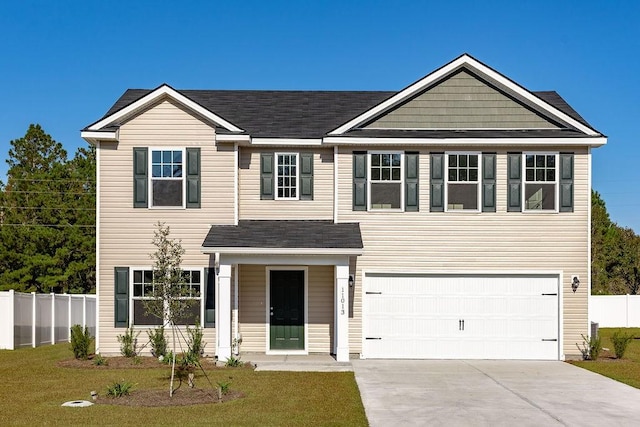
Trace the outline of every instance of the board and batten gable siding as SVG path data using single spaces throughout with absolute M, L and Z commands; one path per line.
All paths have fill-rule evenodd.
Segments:
M 306 219 L 323 220 L 333 219 L 333 193 L 334 189 L 333 180 L 333 149 L 321 148 L 316 149 L 282 148 L 258 149 L 241 146 L 239 156 L 239 220 L 302 220 Z M 260 156 L 262 152 L 277 153 L 313 153 L 313 200 L 260 200 Z M 277 191 L 277 183 L 274 182 L 274 191 Z
M 465 71 L 461 71 L 448 79 L 433 87 L 366 126 L 366 128 L 405 129 L 480 129 L 502 128 L 511 129 L 542 128 L 557 128 L 557 126 L 541 117 Z
M 267 270 L 265 265 L 251 265 L 245 264 L 239 266 L 239 331 L 242 336 L 242 342 L 240 346 L 241 353 L 251 352 L 265 353 L 269 325 L 266 321 L 267 281 Z M 308 266 L 308 334 L 308 353 L 333 353 L 332 344 L 334 317 L 334 266 Z
M 119 344 L 116 337 L 125 331 L 114 327 L 114 267 L 151 267 L 152 261 L 149 256 L 156 248 L 151 243 L 157 222 L 163 222 L 171 228 L 171 238 L 181 239 L 185 253 L 182 264 L 183 268 L 203 268 L 209 266 L 209 255 L 202 254 L 200 248 L 211 224 L 234 224 L 234 194 L 233 190 L 234 154 L 232 146 L 215 145 L 215 129 L 172 101 L 162 100 L 120 126 L 119 143 L 101 143 L 100 148 L 100 270 L 99 305 L 100 349 L 101 354 L 119 354 Z M 134 147 L 201 147 L 201 209 L 133 208 L 133 178 L 132 159 Z M 206 352 L 213 352 L 215 348 L 215 329 L 206 327 L 204 339 L 209 345 Z M 139 339 L 147 338 L 143 331 Z
M 517 272 L 556 271 L 562 274 L 562 287 L 564 326 L 564 346 L 560 351 L 570 357 L 580 355 L 575 343 L 582 343 L 581 334 L 587 334 L 587 296 L 589 275 L 588 216 L 590 201 L 588 182 L 588 155 L 586 149 L 565 150 L 558 147 L 548 147 L 546 151 L 575 151 L 574 188 L 574 213 L 531 213 L 507 212 L 507 150 L 484 149 L 497 153 L 496 160 L 497 212 L 464 213 L 460 212 L 429 212 L 430 150 L 424 149 L 419 152 L 420 181 L 419 212 L 378 212 L 352 211 L 352 168 L 353 150 L 345 147 L 339 150 L 338 159 L 338 222 L 359 222 L 364 246 L 364 254 L 357 258 L 355 293 L 353 300 L 353 317 L 350 321 L 350 353 L 361 352 L 362 334 L 362 271 L 381 272 L 415 273 L 444 272 L 469 274 L 487 272 Z M 581 284 L 575 295 L 571 289 L 571 275 L 579 275 Z M 448 151 L 439 147 L 436 152 Z

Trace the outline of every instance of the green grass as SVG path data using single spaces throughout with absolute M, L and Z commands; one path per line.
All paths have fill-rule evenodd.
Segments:
M 219 381 L 232 381 L 231 388 L 242 392 L 247 396 L 230 402 L 193 406 L 151 408 L 110 405 L 96 405 L 86 408 L 60 407 L 62 403 L 72 400 L 90 400 L 90 390 L 96 390 L 104 397 L 108 385 L 123 379 L 137 384 L 133 390 L 146 388 L 168 389 L 169 368 L 147 369 L 87 369 L 58 367 L 57 361 L 74 357 L 67 343 L 33 349 L 0 350 L 0 403 L 0 425 L 32 424 L 103 425 L 129 424 L 144 425 L 268 425 L 289 426 L 312 425 L 368 425 L 353 373 L 345 372 L 323 373 L 289 372 L 258 372 L 248 369 L 216 369 L 207 372 L 213 384 Z M 206 381 L 203 377 L 198 380 L 198 386 L 205 387 Z
M 602 351 L 597 361 L 586 361 L 572 362 L 573 364 L 632 386 L 636 388 L 640 388 L 640 340 L 633 339 L 628 346 L 623 359 L 614 359 L 613 344 L 610 338 L 616 330 L 621 330 L 626 333 L 634 336 L 640 338 L 640 328 L 600 328 L 600 335 L 603 347 L 609 349 L 609 351 Z

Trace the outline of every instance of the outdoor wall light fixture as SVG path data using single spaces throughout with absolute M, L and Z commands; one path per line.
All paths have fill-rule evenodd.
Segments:
M 571 283 L 572 291 L 575 293 L 577 290 L 580 284 L 580 281 L 578 276 L 577 275 L 572 277 L 572 285 Z
M 353 287 L 354 285 L 354 277 L 353 275 L 349 275 L 348 281 L 349 287 Z

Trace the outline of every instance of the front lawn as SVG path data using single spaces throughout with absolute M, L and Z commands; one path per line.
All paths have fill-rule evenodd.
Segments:
M 600 353 L 600 357 L 595 361 L 588 361 L 570 362 L 581 367 L 635 387 L 640 389 L 640 328 L 601 328 L 599 333 L 602 340 L 602 346 L 608 350 L 604 350 Z M 620 330 L 628 334 L 631 334 L 638 338 L 631 341 L 628 346 L 623 359 L 615 359 L 611 337 L 616 330 Z
M 97 404 L 87 408 L 60 407 L 63 402 L 74 400 L 91 400 L 90 393 L 94 389 L 102 396 L 106 395 L 106 387 L 116 381 L 127 380 L 137 385 L 132 389 L 168 389 L 169 368 L 162 366 L 150 369 L 132 368 L 116 369 L 60 367 L 57 362 L 74 357 L 67 343 L 30 349 L 0 350 L 0 401 L 2 405 L 0 412 L 0 425 L 17 424 L 118 425 L 192 425 L 196 424 L 221 425 L 368 425 L 353 372 L 320 373 L 290 372 L 256 372 L 251 369 L 231 368 L 206 370 L 213 384 L 219 381 L 231 382 L 230 388 L 244 393 L 245 397 L 228 402 L 200 405 L 154 408 Z M 202 375 L 195 380 L 198 388 L 210 387 Z

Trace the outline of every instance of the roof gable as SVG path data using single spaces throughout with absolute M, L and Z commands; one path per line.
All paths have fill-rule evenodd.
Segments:
M 487 83 L 463 68 L 420 93 L 362 127 L 369 129 L 457 129 L 461 130 L 478 129 L 556 129 L 560 126 L 512 97 Z
M 452 77 L 462 72 L 476 77 L 476 80 L 485 82 L 484 87 L 493 87 L 496 92 L 500 92 L 512 101 L 517 101 L 519 108 L 513 111 L 526 116 L 529 121 L 533 116 L 522 113 L 526 110 L 540 117 L 544 117 L 546 122 L 555 125 L 556 121 L 590 136 L 600 136 L 599 132 L 556 107 L 499 73 L 464 53 L 463 55 L 414 83 L 371 109 L 364 112 L 348 122 L 330 132 L 332 136 L 343 135 L 352 130 L 365 128 L 369 125 L 373 124 L 383 117 L 392 114 L 387 120 L 378 123 L 374 126 L 389 126 L 389 122 L 399 118 L 394 116 L 406 116 L 407 108 L 401 109 L 411 101 L 420 101 L 420 96 L 427 93 L 443 84 L 450 89 Z M 454 129 L 461 125 L 467 130 L 471 123 L 459 123 Z M 537 126 L 548 127 L 538 120 L 533 120 Z M 398 128 L 408 123 L 396 120 Z M 430 123 L 428 128 L 439 128 L 436 124 Z M 458 106 L 466 103 L 458 101 Z M 451 122 L 444 124 L 451 126 Z M 509 108 L 514 108 L 513 103 Z
M 119 125 L 121 122 L 137 114 L 151 105 L 164 98 L 170 98 L 197 114 L 212 122 L 216 125 L 226 129 L 231 132 L 241 133 L 244 130 L 236 126 L 190 98 L 170 87 L 169 85 L 164 84 L 159 87 L 143 95 L 139 98 L 117 109 L 112 108 L 106 116 L 86 128 L 87 131 L 99 131 L 106 128 Z

